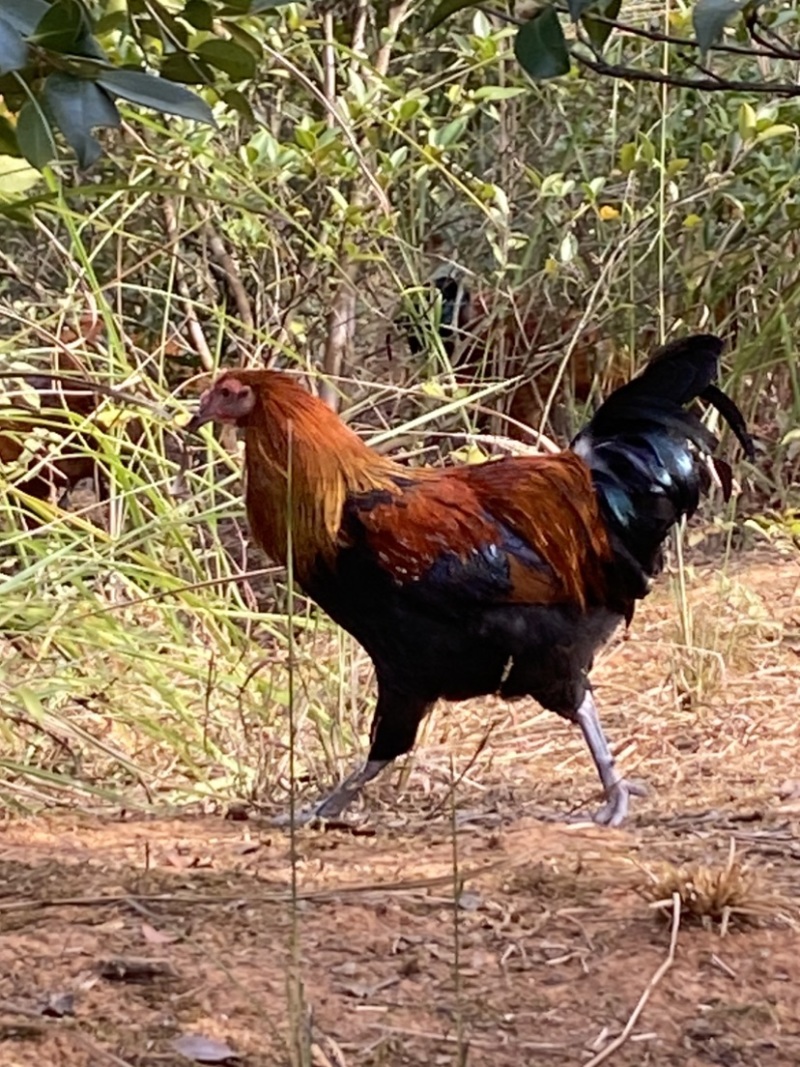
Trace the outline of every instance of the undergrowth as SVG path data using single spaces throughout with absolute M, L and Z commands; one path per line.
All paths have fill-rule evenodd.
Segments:
M 365 655 L 300 597 L 288 622 L 286 578 L 251 546 L 241 505 L 240 445 L 203 438 L 186 445 L 181 430 L 203 374 L 228 363 L 266 361 L 294 368 L 336 397 L 344 417 L 375 445 L 421 462 L 459 448 L 458 459 L 480 458 L 488 450 L 486 416 L 502 412 L 517 382 L 549 367 L 558 371 L 540 412 L 542 429 L 560 441 L 606 390 L 614 368 L 627 377 L 663 336 L 692 329 L 716 330 L 729 339 L 725 379 L 765 439 L 758 468 L 744 470 L 744 491 L 781 512 L 791 505 L 800 405 L 793 327 L 800 298 L 793 197 L 797 184 L 797 103 L 753 103 L 759 135 L 741 131 L 742 94 L 700 100 L 682 90 L 572 78 L 531 88 L 508 53 L 509 32 L 480 14 L 462 17 L 451 55 L 401 35 L 385 77 L 342 44 L 334 51 L 337 90 L 335 123 L 292 70 L 319 77 L 320 29 L 291 10 L 276 12 L 252 102 L 260 121 L 254 126 L 218 106 L 219 131 L 133 115 L 91 180 L 66 167 L 4 202 L 0 358 L 5 369 L 47 369 L 66 344 L 94 378 L 149 401 L 140 409 L 101 397 L 102 417 L 23 433 L 28 467 L 71 449 L 95 456 L 109 495 L 105 504 L 85 485 L 64 509 L 30 499 L 20 487 L 26 462 L 4 464 L 0 519 L 0 641 L 2 645 L 0 794 L 23 810 L 51 804 L 161 808 L 242 798 L 281 802 L 289 785 L 289 625 L 301 782 L 335 778 L 362 740 L 370 704 L 370 667 Z M 435 268 L 458 266 L 470 287 L 493 294 L 484 318 L 487 356 L 467 379 L 437 341 L 433 301 L 427 354 L 413 359 L 392 318 Z M 699 643 L 679 588 L 685 647 L 686 686 L 702 696 L 720 683 L 719 657 L 729 652 L 707 631 Z M 593 360 L 594 388 L 580 404 L 559 385 L 572 360 L 588 348 Z M 356 327 L 343 351 L 333 352 L 329 309 L 353 301 Z M 507 324 L 541 318 L 541 345 L 521 353 Z M 3 379 L 3 427 L 14 418 L 21 381 Z M 388 213 L 374 201 L 376 180 L 388 197 Z M 643 57 L 662 62 L 658 46 L 642 43 Z M 180 476 L 183 448 L 191 449 L 190 470 Z M 144 429 L 135 442 L 129 432 L 134 414 Z

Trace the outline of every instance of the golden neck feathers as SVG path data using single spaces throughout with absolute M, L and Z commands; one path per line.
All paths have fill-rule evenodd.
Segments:
M 246 454 L 246 506 L 252 533 L 266 553 L 277 562 L 287 563 L 290 540 L 296 576 L 302 582 L 319 558 L 330 558 L 336 551 L 344 504 L 348 494 L 380 489 L 398 492 L 393 477 L 407 472 L 391 460 L 375 453 L 326 406 L 286 374 L 272 371 L 242 372 L 241 379 L 255 389 L 256 403 L 244 423 Z

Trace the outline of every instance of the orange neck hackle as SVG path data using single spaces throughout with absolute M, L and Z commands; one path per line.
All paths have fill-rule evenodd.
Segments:
M 321 401 L 311 395 L 289 375 L 274 371 L 246 371 L 231 375 L 254 390 L 256 401 L 246 419 L 239 420 L 245 431 L 246 459 L 246 504 L 251 530 L 263 549 L 276 561 L 286 564 L 290 530 L 295 570 L 301 583 L 319 557 L 330 558 L 335 553 L 346 495 L 378 488 L 398 492 L 392 476 L 405 471 L 391 460 L 375 453 Z

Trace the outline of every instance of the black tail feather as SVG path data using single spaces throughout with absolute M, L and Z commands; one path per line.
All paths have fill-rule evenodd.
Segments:
M 648 577 L 660 569 L 662 544 L 674 522 L 692 515 L 711 480 L 703 456 L 711 457 L 720 442 L 686 406 L 699 398 L 714 406 L 730 427 L 750 460 L 756 454 L 742 414 L 734 402 L 715 385 L 723 342 L 709 333 L 677 340 L 659 349 L 640 374 L 610 395 L 570 445 L 590 467 L 617 560 L 617 578 L 626 596 L 644 596 Z M 725 460 L 713 459 L 726 499 L 732 489 L 732 473 Z
M 740 443 L 747 458 L 752 461 L 755 459 L 755 448 L 752 438 L 747 429 L 743 414 L 731 398 L 714 384 L 710 384 L 698 395 L 714 407 L 728 424 Z

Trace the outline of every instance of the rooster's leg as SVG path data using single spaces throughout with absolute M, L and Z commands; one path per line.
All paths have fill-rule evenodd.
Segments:
M 367 760 L 364 764 L 342 781 L 331 793 L 324 797 L 311 808 L 295 813 L 294 821 L 295 825 L 306 825 L 318 819 L 334 819 L 341 815 L 358 796 L 365 785 L 375 778 L 392 760 Z M 285 814 L 273 820 L 276 825 L 288 825 L 291 821 L 290 815 Z
M 592 695 L 588 690 L 575 717 L 591 753 L 606 795 L 606 804 L 593 816 L 598 824 L 616 827 L 623 822 L 627 814 L 630 795 L 645 795 L 643 787 L 625 780 L 615 768 L 615 763 L 603 731 Z

